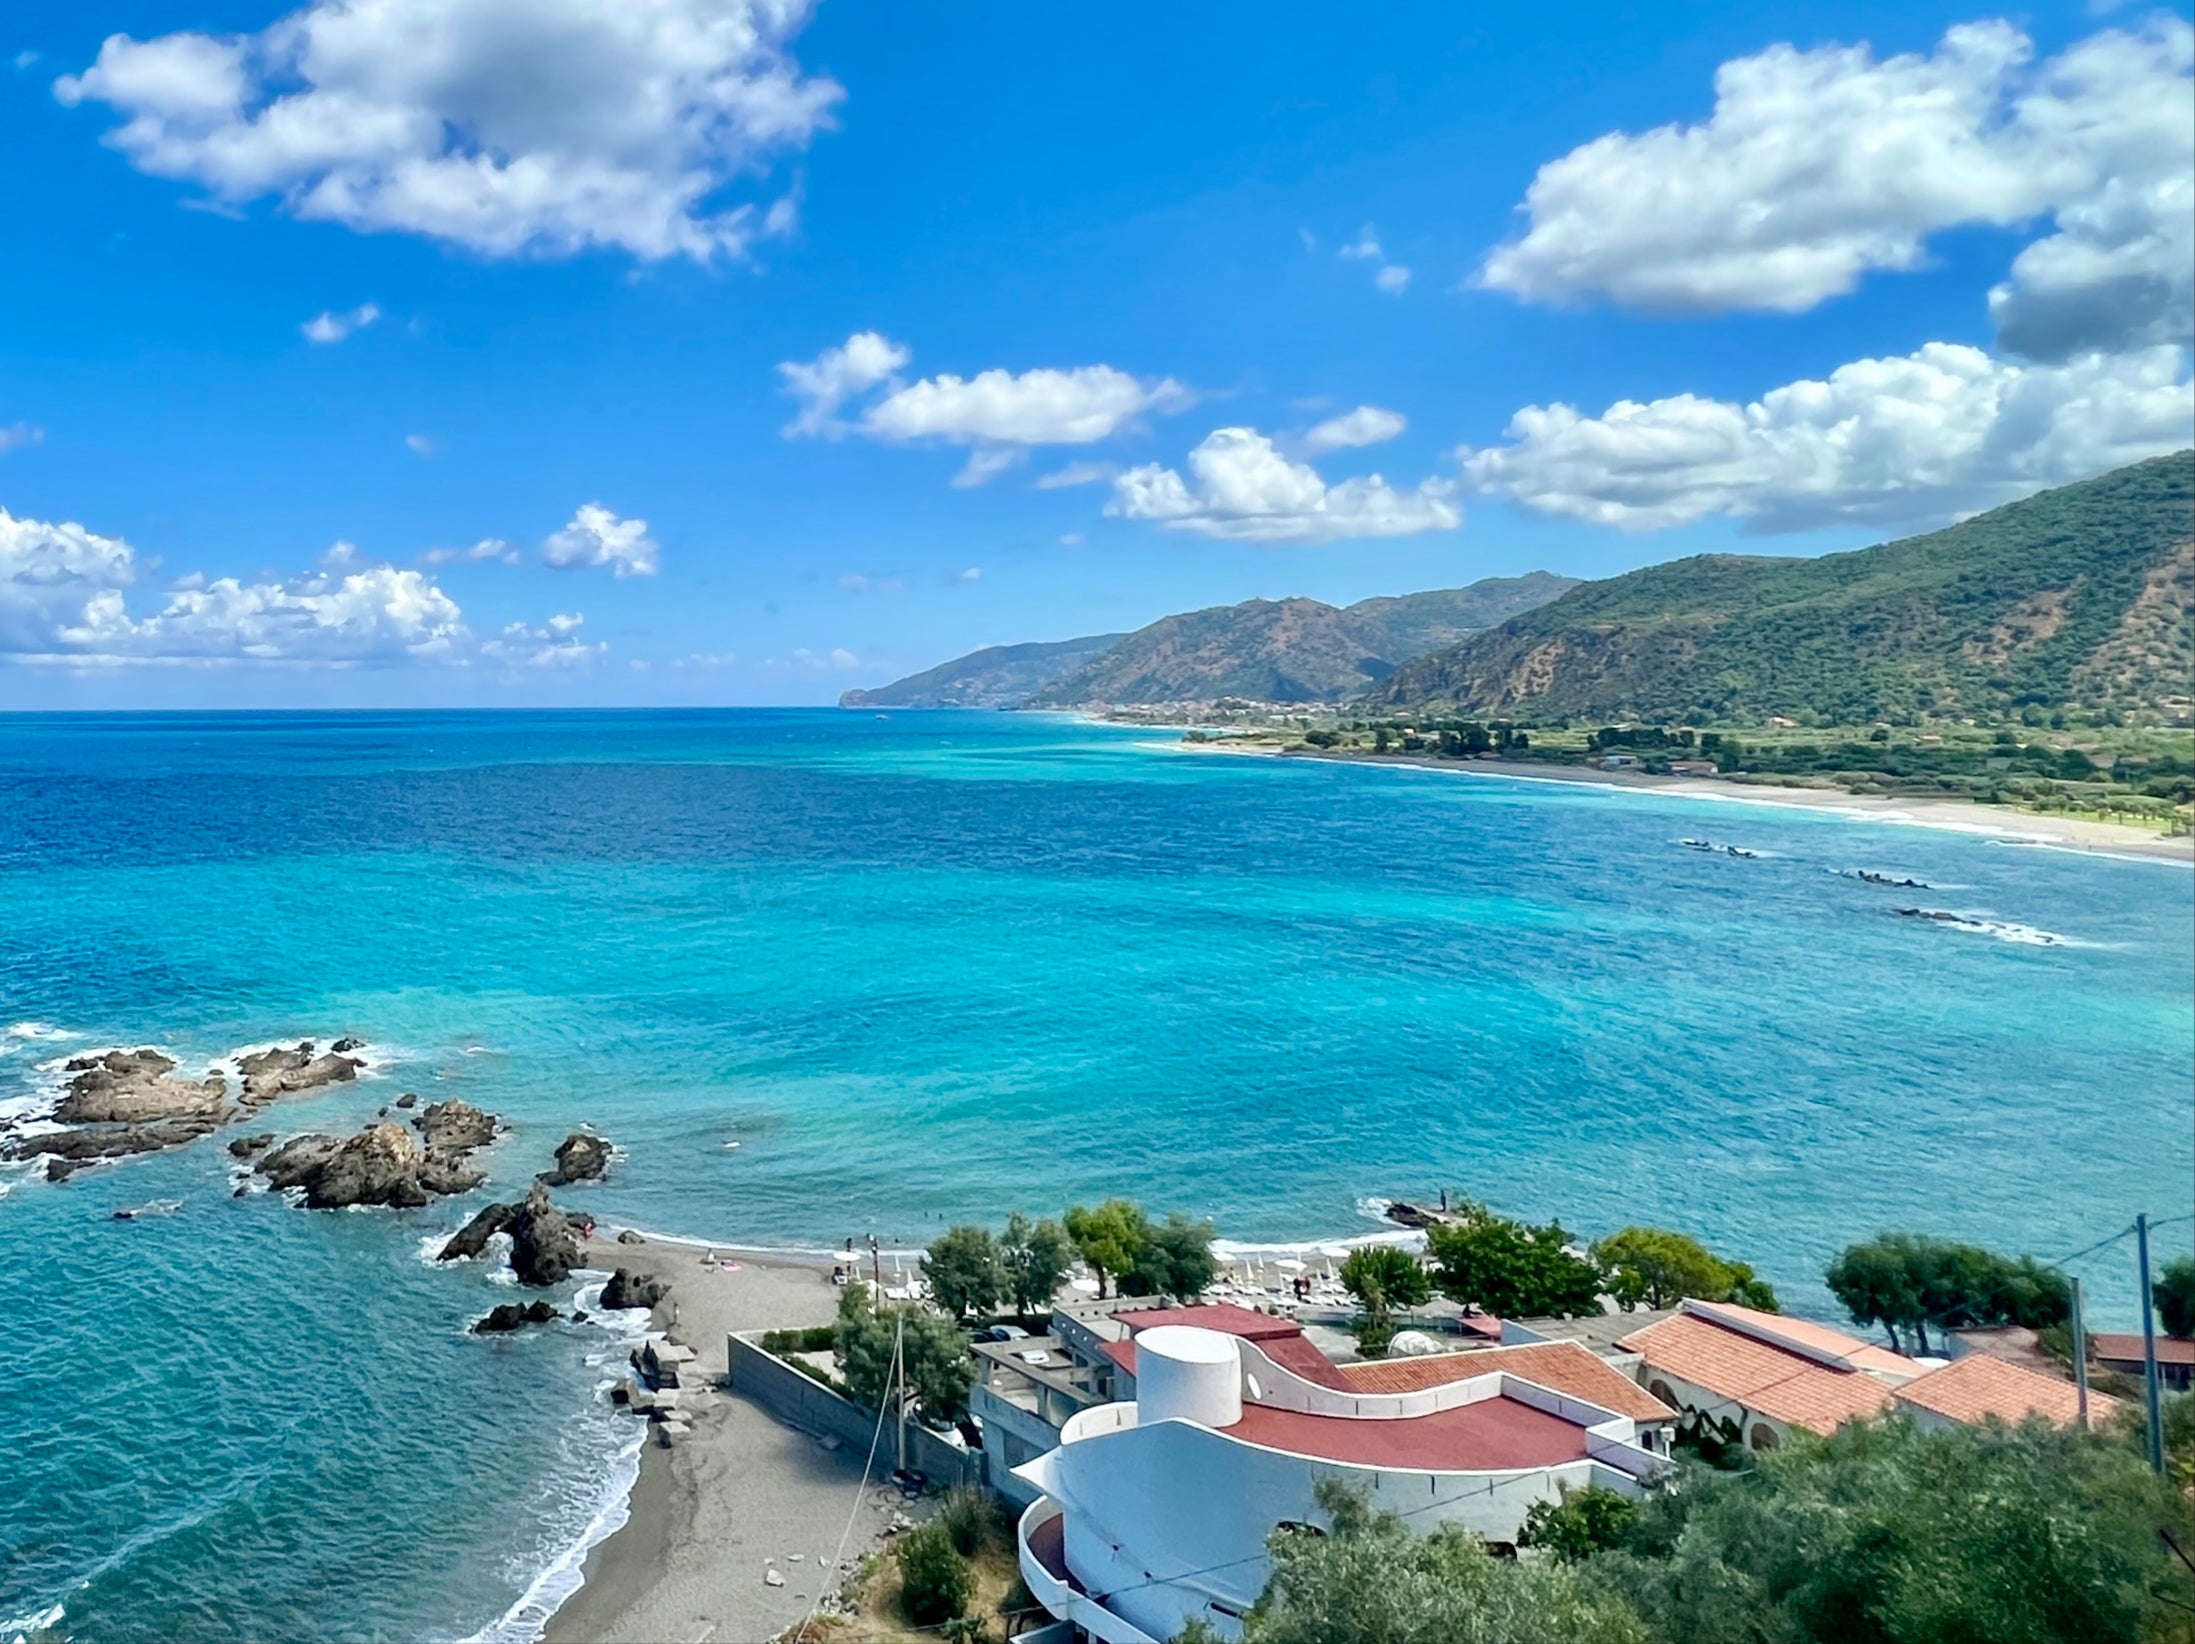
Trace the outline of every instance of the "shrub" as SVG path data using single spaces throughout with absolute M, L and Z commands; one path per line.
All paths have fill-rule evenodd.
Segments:
M 911 1622 L 922 1627 L 935 1626 L 963 1615 L 975 1589 L 974 1571 L 966 1558 L 957 1550 L 946 1525 L 934 1519 L 915 1528 L 902 1539 L 896 1552 L 901 1566 L 902 1603 Z
M 934 1522 L 942 1526 L 955 1549 L 965 1557 L 975 1559 L 1001 1529 L 998 1506 L 988 1493 L 974 1486 L 964 1485 L 950 1490 L 941 1500 Z

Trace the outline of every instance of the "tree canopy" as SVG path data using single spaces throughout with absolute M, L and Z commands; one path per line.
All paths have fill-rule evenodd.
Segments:
M 1059 1223 L 1048 1219 L 1033 1222 L 1017 1211 L 1009 1217 L 998 1247 L 1006 1298 L 1012 1302 L 1017 1314 L 1027 1317 L 1047 1307 L 1066 1276 L 1075 1253 L 1075 1245 Z
M 1700 1644 L 2101 1644 L 2140 1638 L 2145 1613 L 2160 1617 L 2158 1591 L 2184 1604 L 2195 1590 L 2158 1535 L 2186 1514 L 2126 1442 L 2047 1425 L 1958 1427 L 1927 1433 L 1895 1420 L 1883 1425 L 1852 1424 L 1827 1441 L 1801 1439 L 1732 1474 L 1695 1466 L 1649 1500 L 1621 1550 L 1590 1556 L 1581 1568 L 1591 1586 L 1624 1596 L 1659 1639 Z
M 952 1227 L 929 1246 L 921 1266 L 933 1299 L 941 1309 L 958 1320 L 993 1310 L 1007 1285 L 998 1245 L 989 1232 L 981 1227 L 966 1225 Z
M 1453 1528 L 1421 1537 L 1394 1514 L 1370 1512 L 1362 1497 L 1329 1480 L 1319 1486 L 1319 1501 L 1333 1527 L 1324 1537 L 1283 1528 L 1267 1543 L 1273 1571 L 1265 1592 L 1245 1619 L 1242 1644 L 1649 1644 L 1649 1635 L 1618 1598 L 1587 1592 L 1567 1567 L 1496 1560 L 1476 1538 Z
M 1595 1243 L 1592 1256 L 1603 1266 L 1610 1294 L 1627 1310 L 1642 1306 L 1655 1309 L 1671 1307 L 1686 1297 L 1777 1311 L 1777 1302 L 1771 1286 L 1755 1277 L 1751 1267 L 1717 1257 L 1696 1240 L 1672 1231 L 1630 1226 Z
M 1461 1220 L 1451 1224 L 1436 1223 L 1427 1230 L 1429 1252 L 1436 1262 L 1434 1281 L 1449 1298 L 1505 1318 L 1576 1315 L 1596 1311 L 1603 1281 L 1597 1264 L 1568 1251 L 1574 1239 L 1557 1221 L 1537 1227 L 1496 1215 L 1483 1206 L 1465 1202 L 1461 1207 Z
M 2070 1312 L 2070 1288 L 2064 1276 L 2029 1257 L 2009 1258 L 1978 1247 L 1911 1233 L 1889 1232 L 1846 1248 L 1828 1267 L 1824 1281 L 1857 1324 L 1882 1326 L 1894 1346 L 1903 1349 L 1902 1332 L 1911 1332 L 1916 1352 L 1928 1352 L 1928 1325 L 1943 1330 L 2008 1324 L 2040 1329 L 2065 1322 Z
M 918 1305 L 875 1305 L 866 1287 L 854 1286 L 842 1294 L 833 1342 L 842 1379 L 858 1403 L 881 1409 L 892 1390 L 895 1341 L 900 1355 L 905 1392 L 927 1420 L 944 1425 L 964 1415 L 974 1368 L 965 1337 L 956 1322 L 933 1309 Z
M 1213 1281 L 1217 1270 L 1210 1248 L 1215 1229 L 1209 1221 L 1193 1221 L 1177 1212 L 1169 1214 L 1163 1224 L 1145 1224 L 1142 1239 L 1123 1282 L 1130 1293 L 1167 1296 L 1183 1303 L 1194 1301 Z
M 2166 1262 L 2152 1285 L 2152 1294 L 2159 1321 L 2168 1335 L 2183 1339 L 2195 1336 L 2195 1258 L 2179 1257 Z
M 1100 1297 L 1107 1295 L 1109 1282 L 1131 1269 L 1148 1233 L 1149 1224 L 1142 1210 L 1131 1201 L 1115 1198 L 1092 1208 L 1073 1206 L 1065 1213 L 1064 1226 L 1082 1258 L 1098 1280 Z

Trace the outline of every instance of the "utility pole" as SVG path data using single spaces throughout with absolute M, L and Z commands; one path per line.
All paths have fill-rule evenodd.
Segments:
M 880 1304 L 884 1288 L 882 1284 L 880 1246 L 877 1235 L 873 1233 L 868 1238 L 878 1301 Z
M 2079 1429 L 2084 1432 L 2090 1431 L 2089 1382 L 2086 1361 L 2086 1335 L 2082 1306 L 2081 1285 L 2078 1276 L 2070 1279 L 2070 1319 Z
M 2149 1225 L 2146 1213 L 2141 1213 L 2136 1220 L 2144 1348 L 2144 1373 L 2148 1455 L 2153 1471 L 2160 1475 L 2164 1472 L 2163 1443 L 2149 1245 Z

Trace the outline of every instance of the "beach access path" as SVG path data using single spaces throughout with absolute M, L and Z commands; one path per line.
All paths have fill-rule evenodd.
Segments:
M 757 1644 L 803 1618 L 820 1593 L 836 1587 L 847 1568 L 875 1546 L 888 1521 L 904 1506 L 895 1488 L 860 1488 L 866 1457 L 849 1447 L 832 1451 L 735 1394 L 712 1390 L 697 1409 L 693 1431 L 669 1450 L 647 1440 L 626 1524 L 590 1551 L 582 1585 L 549 1619 L 545 1644 Z M 588 1267 L 659 1275 L 673 1287 L 656 1314 L 673 1339 L 696 1350 L 694 1381 L 714 1389 L 725 1373 L 728 1332 L 823 1325 L 835 1318 L 839 1290 L 830 1283 L 829 1264 L 650 1237 L 640 1246 L 593 1240 L 585 1250 Z M 845 1565 L 832 1565 L 843 1536 Z M 784 1577 L 782 1587 L 768 1583 L 772 1568 Z M 702 1265 L 712 1248 L 720 1265 Z
M 1951 798 L 1863 795 L 1843 790 L 1702 777 L 1681 777 L 1538 762 L 1450 758 L 1420 754 L 1282 748 L 1271 743 L 1217 741 L 1181 744 L 1182 751 L 1324 760 L 1382 766 L 1409 766 L 1463 775 L 1581 784 L 1756 804 L 1823 810 L 1926 827 L 1992 835 L 2008 841 L 2077 851 L 2195 863 L 2195 835 L 2170 836 L 2142 826 L 2036 812 Z

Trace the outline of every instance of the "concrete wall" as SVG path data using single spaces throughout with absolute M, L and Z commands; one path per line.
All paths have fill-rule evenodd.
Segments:
M 877 1415 L 827 1388 L 736 1333 L 727 1337 L 728 1384 L 734 1391 L 750 1399 L 788 1425 L 819 1436 L 834 1437 L 858 1456 L 866 1456 L 877 1433 Z M 910 1419 L 905 1424 L 907 1465 L 925 1474 L 939 1488 L 982 1482 L 982 1459 Z M 877 1476 L 887 1476 L 896 1464 L 897 1442 L 894 1424 L 887 1419 L 877 1453 Z

